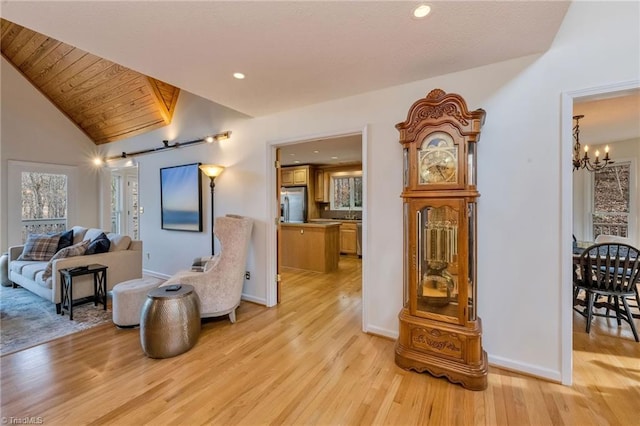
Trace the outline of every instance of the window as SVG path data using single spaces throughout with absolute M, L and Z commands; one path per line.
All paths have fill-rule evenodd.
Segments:
M 331 198 L 331 210 L 362 210 L 362 176 L 358 175 L 332 175 Z
M 592 230 L 594 240 L 599 234 L 613 235 L 625 237 L 629 237 L 630 197 L 630 188 L 631 166 L 630 162 L 618 162 L 608 166 L 602 170 L 593 174 L 593 193 Z
M 73 166 L 66 166 L 8 160 L 8 223 L 7 242 L 8 246 L 24 243 L 29 233 L 41 233 L 58 232 L 66 230 L 70 223 L 74 223 L 76 216 L 75 202 L 77 190 L 77 168 Z
M 67 176 L 63 174 L 42 173 L 34 172 L 21 172 L 22 216 L 22 241 L 25 242 L 29 233 L 54 233 L 66 230 L 67 214 Z
M 118 234 L 122 233 L 121 229 L 122 207 L 122 175 L 112 174 L 111 179 L 111 231 Z

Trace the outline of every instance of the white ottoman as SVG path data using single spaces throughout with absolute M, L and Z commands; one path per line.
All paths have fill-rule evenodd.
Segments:
M 114 286 L 112 290 L 112 305 L 113 315 L 112 320 L 115 325 L 122 328 L 134 327 L 139 325 L 142 307 L 147 298 L 148 292 L 160 286 L 165 280 L 153 277 L 146 277 L 125 281 Z
M 12 285 L 12 283 L 8 278 L 8 255 L 7 253 L 0 255 L 0 284 L 3 286 L 7 287 Z

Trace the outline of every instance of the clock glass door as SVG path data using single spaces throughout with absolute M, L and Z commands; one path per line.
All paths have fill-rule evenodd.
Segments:
M 455 200 L 440 203 L 432 202 L 427 206 L 417 209 L 416 246 L 417 259 L 415 311 L 418 316 L 431 317 L 436 314 L 440 319 L 450 322 L 458 323 L 464 321 L 459 301 L 461 296 L 461 290 L 466 294 L 466 289 L 462 289 L 461 284 L 466 282 L 465 263 L 466 249 L 461 237 L 464 232 L 464 203 Z

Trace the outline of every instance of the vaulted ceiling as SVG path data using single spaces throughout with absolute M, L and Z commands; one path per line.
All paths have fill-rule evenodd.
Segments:
M 422 20 L 412 17 L 412 11 L 419 2 L 410 1 L 99 1 L 2 1 L 2 17 L 137 71 L 161 80 L 216 103 L 253 117 L 262 116 L 499 62 L 545 52 L 551 45 L 570 5 L 571 1 L 432 1 L 431 14 Z M 234 80 L 233 72 L 244 72 L 246 80 Z M 455 87 L 442 87 L 447 91 L 455 91 Z
M 98 144 L 127 138 L 169 123 L 179 92 L 177 87 L 250 116 L 265 115 L 515 58 L 543 52 L 550 48 L 571 1 L 523 1 L 513 2 L 447 1 L 431 2 L 432 12 L 424 21 L 410 17 L 415 1 L 227 2 L 118 2 L 97 0 L 64 2 L 34 1 L 2 1 L 2 53 L 70 117 Z M 636 91 L 635 98 L 614 109 L 615 99 L 579 101 L 575 111 L 586 115 L 581 124 L 585 139 L 591 144 L 634 137 L 640 133 L 637 119 L 640 102 Z M 248 76 L 240 82 L 230 76 L 239 70 Z M 601 136 L 591 136 L 590 128 L 598 124 Z M 76 57 L 75 66 L 66 63 Z M 632 117 L 619 122 L 622 115 Z
M 0 19 L 1 54 L 11 63 L 42 93 L 97 144 L 101 144 L 127 138 L 170 124 L 180 90 L 173 86 L 82 50 L 4 19 Z

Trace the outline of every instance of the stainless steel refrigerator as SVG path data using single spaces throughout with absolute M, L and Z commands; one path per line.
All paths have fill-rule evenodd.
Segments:
M 307 187 L 282 187 L 281 190 L 280 200 L 281 210 L 281 222 L 299 223 L 303 223 L 307 221 Z

